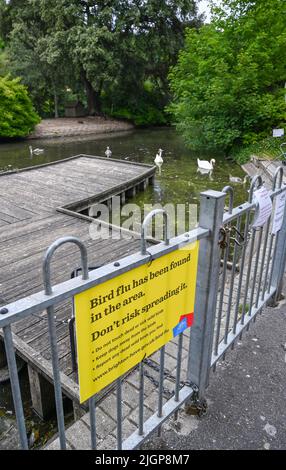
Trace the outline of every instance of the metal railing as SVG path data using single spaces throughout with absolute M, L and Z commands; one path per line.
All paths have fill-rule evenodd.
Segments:
M 60 445 L 62 449 L 66 449 L 66 442 L 61 383 L 54 313 L 54 307 L 66 299 L 72 299 L 77 294 L 135 268 L 174 251 L 200 239 L 195 308 L 195 322 L 191 329 L 188 356 L 187 381 L 181 382 L 183 334 L 178 337 L 175 387 L 173 395 L 165 404 L 163 398 L 165 374 L 165 347 L 161 348 L 158 372 L 158 394 L 157 411 L 148 419 L 144 420 L 144 360 L 139 366 L 138 429 L 123 442 L 122 417 L 122 376 L 116 382 L 117 449 L 135 449 L 154 431 L 161 428 L 162 424 L 195 394 L 202 399 L 209 382 L 210 371 L 255 318 L 269 300 L 278 297 L 286 261 L 286 217 L 285 212 L 281 229 L 274 236 L 270 231 L 273 216 L 261 229 L 251 227 L 257 204 L 253 200 L 254 190 L 262 184 L 261 177 L 255 177 L 252 181 L 247 203 L 233 209 L 233 191 L 231 187 L 224 188 L 222 192 L 208 191 L 201 193 L 199 228 L 169 240 L 168 217 L 164 211 L 155 211 L 148 215 L 142 226 L 142 243 L 140 252 L 89 272 L 87 253 L 84 243 L 73 237 L 66 237 L 55 242 L 46 253 L 43 268 L 45 290 L 10 304 L 0 310 L 0 325 L 3 331 L 21 447 L 28 448 L 24 416 L 11 329 L 12 324 L 26 317 L 46 310 L 52 356 L 53 375 Z M 81 251 L 82 277 L 76 277 L 53 287 L 51 283 L 50 264 L 56 249 L 66 243 L 75 243 Z M 159 213 L 164 216 L 165 228 L 164 242 L 146 248 L 146 225 Z M 91 438 L 91 448 L 96 450 L 96 396 L 89 399 Z M 282 186 L 283 172 L 282 167 L 277 170 L 271 194 L 273 202 L 278 195 L 286 191 L 286 186 Z M 225 212 L 225 198 L 230 197 L 228 212 Z
M 269 301 L 277 300 L 281 292 L 281 287 L 286 260 L 286 218 L 285 209 L 281 228 L 275 235 L 270 231 L 273 223 L 275 202 L 278 195 L 286 192 L 286 186 L 282 184 L 283 180 L 283 167 L 279 167 L 276 172 L 270 194 L 273 204 L 272 215 L 262 227 L 255 228 L 253 224 L 257 209 L 257 204 L 254 200 L 254 191 L 262 186 L 263 182 L 260 176 L 256 176 L 252 179 L 248 202 L 233 208 L 233 189 L 229 186 L 223 189 L 224 194 L 229 196 L 229 208 L 225 214 L 223 208 L 224 203 L 218 199 L 215 210 L 219 213 L 218 219 L 213 228 L 217 234 L 217 239 L 212 241 L 212 247 L 207 247 L 208 241 L 204 240 L 201 244 L 201 252 L 202 260 L 198 275 L 202 277 L 207 275 L 204 269 L 208 257 L 208 273 L 205 290 L 202 295 L 201 288 L 197 290 L 196 307 L 196 322 L 191 331 L 189 374 L 190 381 L 197 384 L 199 388 L 199 396 L 203 399 L 209 380 L 211 368 L 215 371 L 216 365 L 220 358 L 224 359 L 227 351 L 235 346 L 236 339 L 241 339 L 244 330 L 248 330 L 251 322 L 255 322 L 257 316 Z M 219 197 L 224 200 L 221 192 Z

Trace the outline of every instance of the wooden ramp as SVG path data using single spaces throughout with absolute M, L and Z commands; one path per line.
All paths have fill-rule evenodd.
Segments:
M 27 169 L 0 174 L 0 254 L 1 269 L 0 276 L 0 306 L 7 304 L 43 289 L 42 272 L 43 255 L 52 242 L 63 236 L 75 236 L 84 241 L 88 250 L 90 266 L 105 264 L 139 250 L 139 241 L 135 236 L 131 239 L 93 239 L 90 229 L 92 221 L 88 216 L 81 216 L 75 211 L 87 209 L 95 201 L 109 201 L 114 195 L 120 195 L 124 202 L 126 195 L 133 195 L 153 181 L 156 168 L 146 165 L 90 156 L 82 155 L 65 160 Z M 49 341 L 46 312 L 30 317 L 13 325 L 13 337 L 17 352 L 28 364 L 33 407 L 43 417 L 48 415 L 53 404 L 51 400 L 52 388 L 46 381 L 52 382 L 51 351 Z M 72 372 L 71 353 L 68 325 L 72 310 L 71 302 L 67 301 L 56 307 L 57 332 L 63 390 L 65 394 L 75 402 L 78 402 L 78 388 L 76 375 Z M 70 278 L 72 271 L 80 265 L 80 260 L 78 248 L 68 244 L 58 250 L 52 263 L 52 280 L 54 284 Z M 3 355 L 3 345 L 0 350 Z
M 262 174 L 272 181 L 273 181 L 276 172 L 278 167 L 283 166 L 284 169 L 286 167 L 283 165 L 283 161 L 279 159 L 271 159 L 267 160 L 262 158 L 258 158 L 257 156 L 252 156 L 251 159 L 252 164 L 255 168 L 256 174 L 258 173 L 256 169 L 261 170 Z M 283 180 L 284 185 L 286 182 L 286 176 L 284 175 Z M 251 165 L 249 163 L 244 166 Z

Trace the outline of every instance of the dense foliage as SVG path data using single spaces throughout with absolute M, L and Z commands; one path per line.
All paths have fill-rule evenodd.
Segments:
M 178 128 L 191 148 L 196 149 L 222 149 L 228 154 L 233 145 L 250 144 L 270 135 L 273 127 L 282 126 L 285 121 L 286 105 L 285 101 L 286 61 L 286 4 L 284 0 L 222 0 L 220 8 L 213 8 L 214 18 L 211 24 L 203 26 L 199 31 L 188 30 L 184 49 L 180 54 L 177 65 L 171 71 L 170 78 L 174 99 L 169 109 L 173 115 Z
M 195 0 L 42 0 L 0 0 L 0 33 L 6 42 L 10 71 L 16 76 L 21 76 L 23 81 L 28 87 L 36 107 L 42 115 L 51 113 L 53 107 L 55 116 L 61 113 L 67 100 L 81 100 L 86 106 L 90 115 L 103 112 L 110 115 L 132 118 L 139 124 L 161 123 L 165 122 L 164 109 L 169 100 L 169 86 L 167 77 L 170 66 L 176 63 L 178 53 L 184 42 L 184 34 L 186 27 L 198 27 L 201 23 L 197 13 L 197 8 Z
M 19 79 L 11 79 L 8 77 L 0 77 L 0 107 L 1 111 L 0 116 L 0 137 L 8 138 L 9 137 L 25 137 L 32 131 L 34 127 L 40 120 L 39 116 L 34 111 L 33 106 L 26 89 L 23 85 L 19 83 Z
M 232 148 L 231 155 L 234 159 L 236 161 L 241 164 L 248 162 L 252 156 L 256 156 L 268 160 L 284 160 L 286 157 L 282 157 L 282 153 L 281 144 L 285 142 L 285 138 L 283 137 L 278 138 L 274 137 L 268 137 L 257 142 L 247 145 L 239 146 L 235 146 Z

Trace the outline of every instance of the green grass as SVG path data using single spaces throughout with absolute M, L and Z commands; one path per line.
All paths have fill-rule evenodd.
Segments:
M 286 142 L 286 137 L 278 138 L 269 137 L 269 138 L 264 139 L 259 142 L 245 146 L 233 149 L 231 153 L 232 158 L 236 161 L 241 164 L 245 163 L 250 160 L 251 156 L 254 155 L 258 157 L 263 159 L 272 160 L 278 158 L 281 153 L 280 146 L 283 142 Z

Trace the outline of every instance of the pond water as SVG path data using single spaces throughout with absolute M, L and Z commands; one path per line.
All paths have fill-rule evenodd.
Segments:
M 125 159 L 131 161 L 152 164 L 159 148 L 164 149 L 163 156 L 162 174 L 157 173 L 155 186 L 138 195 L 135 202 L 140 204 L 171 203 L 198 203 L 199 193 L 207 189 L 221 190 L 225 185 L 230 184 L 229 176 L 235 176 L 243 179 L 245 175 L 240 166 L 222 156 L 210 154 L 199 155 L 186 148 L 182 139 L 174 129 L 165 128 L 137 130 L 122 133 L 96 136 L 65 138 L 25 141 L 7 144 L 0 144 L 0 171 L 27 167 L 58 160 L 82 153 L 92 155 L 103 156 L 107 146 L 112 147 L 112 158 Z M 209 160 L 215 157 L 216 163 L 212 175 L 197 173 L 197 157 Z M 241 184 L 235 184 L 235 203 L 239 204 L 246 200 L 247 196 L 246 187 Z M 45 150 L 43 155 L 30 157 L 29 144 L 34 148 L 39 147 Z

